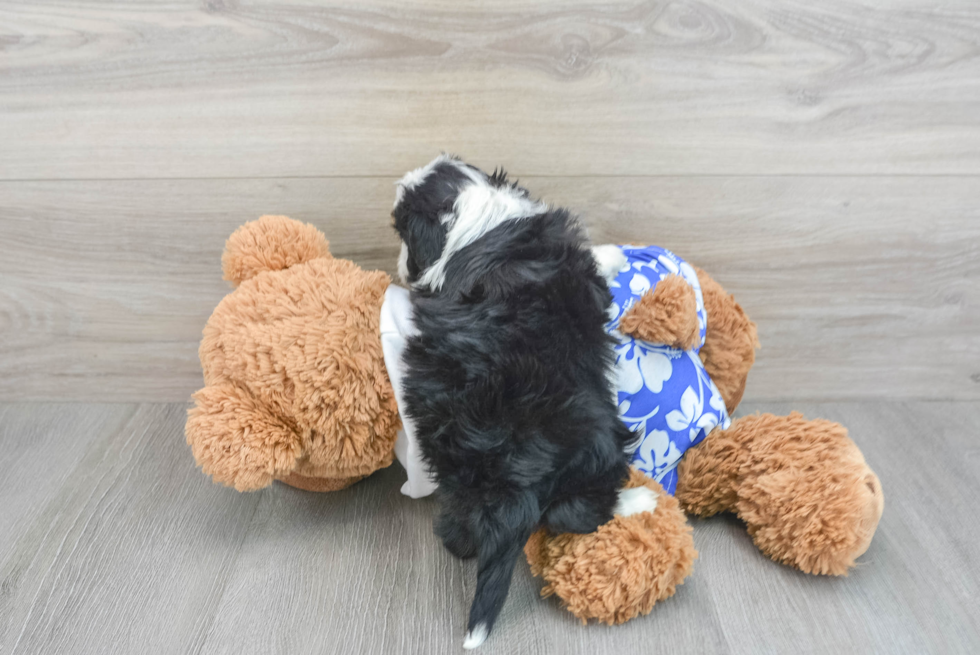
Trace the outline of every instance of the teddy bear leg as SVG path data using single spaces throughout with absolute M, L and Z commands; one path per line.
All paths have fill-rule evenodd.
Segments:
M 706 370 L 725 400 L 729 413 L 733 413 L 743 395 L 748 372 L 754 362 L 756 350 L 759 346 L 755 325 L 730 295 L 704 271 L 695 267 L 701 289 L 708 320 L 705 343 L 699 353 Z
M 733 511 L 744 521 L 757 547 L 774 560 L 813 574 L 845 575 L 869 546 L 881 516 L 884 503 L 881 484 L 842 425 L 824 420 L 808 420 L 796 412 L 788 416 L 758 415 L 739 418 L 726 430 L 715 430 L 702 443 L 687 452 L 679 470 L 677 497 L 686 510 L 702 516 L 725 510 Z
M 185 433 L 198 465 L 217 482 L 233 487 L 240 491 L 256 490 L 269 485 L 274 479 L 288 476 L 294 469 L 301 451 L 300 440 L 294 428 L 285 421 L 271 413 L 265 404 L 258 401 L 246 390 L 234 385 L 225 383 L 207 386 L 193 395 L 195 406 L 189 410 Z
M 524 548 L 533 575 L 544 578 L 541 596 L 557 595 L 567 609 L 584 622 L 594 619 L 607 624 L 620 624 L 636 616 L 649 613 L 657 602 L 672 596 L 692 570 L 697 554 L 693 543 L 692 530 L 675 498 L 665 493 L 660 485 L 636 469 L 632 469 L 627 488 L 644 486 L 656 496 L 656 509 L 625 516 L 620 514 L 593 532 L 585 534 L 566 533 L 554 534 L 544 528 L 534 533 Z

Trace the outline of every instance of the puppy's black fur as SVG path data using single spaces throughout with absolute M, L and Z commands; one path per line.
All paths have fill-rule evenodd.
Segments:
M 624 449 L 632 435 L 619 418 L 608 374 L 613 364 L 613 351 L 604 328 L 610 297 L 605 282 L 599 275 L 579 224 L 563 209 L 548 209 L 532 217 L 506 221 L 451 256 L 442 289 L 415 288 L 412 297 L 417 334 L 406 348 L 405 412 L 414 420 L 424 460 L 437 477 L 440 512 L 434 530 L 449 550 L 459 557 L 479 556 L 478 580 L 468 628 L 490 631 L 505 599 L 515 562 L 531 533 L 541 524 L 556 532 L 591 532 L 609 519 L 628 470 Z M 460 163 L 437 165 L 419 186 L 407 190 L 393 212 L 395 227 L 408 249 L 408 282 L 412 282 L 441 255 L 456 196 L 472 180 L 459 170 Z M 505 175 L 484 176 L 491 185 L 507 185 Z

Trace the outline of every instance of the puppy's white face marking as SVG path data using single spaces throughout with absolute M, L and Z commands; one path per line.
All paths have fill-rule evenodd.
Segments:
M 618 493 L 618 501 L 613 511 L 614 515 L 625 517 L 644 512 L 651 512 L 656 509 L 658 500 L 656 494 L 651 490 L 644 486 L 627 489 L 621 489 Z
M 456 161 L 450 156 L 443 153 L 424 166 L 413 170 L 405 174 L 396 184 L 396 195 L 393 207 L 397 207 L 403 198 L 406 191 L 409 191 L 422 184 L 431 172 L 441 163 Z
M 444 284 L 446 266 L 453 255 L 491 230 L 507 221 L 524 219 L 544 212 L 549 207 L 545 204 L 525 197 L 522 192 L 509 186 L 499 187 L 492 186 L 487 179 L 461 162 L 454 162 L 473 182 L 462 188 L 455 201 L 453 214 L 447 220 L 443 217 L 443 222 L 449 225 L 443 250 L 439 258 L 418 278 L 417 286 L 438 290 Z
M 599 275 L 605 279 L 609 285 L 612 283 L 627 263 L 627 257 L 619 247 L 607 244 L 607 245 L 592 246 L 592 253 L 597 265 Z
M 393 209 L 398 207 L 407 192 L 422 184 L 425 180 L 440 163 L 454 161 L 450 155 L 441 154 L 424 166 L 413 170 L 405 174 L 396 184 L 396 191 Z M 398 274 L 403 284 L 409 285 L 408 254 L 407 245 L 402 241 L 397 268 Z
M 485 624 L 481 623 L 476 625 L 473 630 L 467 633 L 462 647 L 467 650 L 471 650 L 477 648 L 482 645 L 488 636 L 488 632 Z
M 409 272 L 408 267 L 408 249 L 406 244 L 402 241 L 401 245 L 400 254 L 398 260 L 398 273 L 403 284 L 408 285 Z

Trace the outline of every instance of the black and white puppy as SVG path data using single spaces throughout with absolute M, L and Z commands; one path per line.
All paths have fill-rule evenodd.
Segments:
M 633 436 L 619 418 L 610 376 L 614 361 L 611 340 L 604 330 L 611 296 L 579 224 L 565 209 L 554 209 L 533 199 L 501 172 L 490 175 L 445 154 L 399 181 L 393 213 L 394 226 L 403 242 L 398 272 L 411 288 L 416 333 L 405 348 L 405 411 L 414 421 L 424 461 L 437 480 L 440 509 L 434 531 L 455 556 L 478 558 L 478 578 L 464 648 L 476 648 L 486 639 L 505 600 L 516 561 L 527 539 L 539 525 L 557 532 L 589 533 L 614 517 L 654 509 L 657 498 L 645 488 L 621 490 L 628 473 L 626 450 Z

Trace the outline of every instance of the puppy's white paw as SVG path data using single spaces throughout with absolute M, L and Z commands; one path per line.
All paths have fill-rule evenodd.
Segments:
M 481 623 L 474 627 L 474 629 L 467 633 L 463 645 L 463 649 L 470 650 L 475 649 L 482 645 L 488 636 L 488 631 L 485 624 Z
M 613 511 L 614 515 L 625 517 L 644 512 L 651 512 L 656 509 L 658 500 L 656 493 L 644 486 L 627 489 L 621 489 L 618 493 L 618 501 Z
M 627 264 L 627 258 L 620 248 L 614 245 L 599 245 L 592 247 L 592 253 L 597 265 L 599 274 L 610 283 L 615 279 L 620 271 Z

